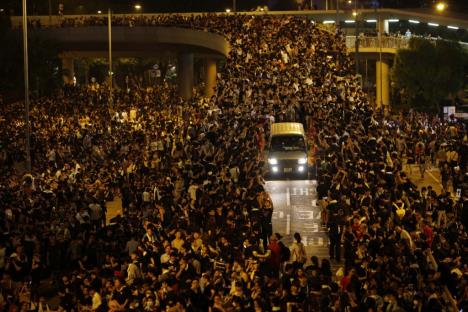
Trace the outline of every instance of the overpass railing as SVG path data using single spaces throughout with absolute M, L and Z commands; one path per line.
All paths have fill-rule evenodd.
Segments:
M 396 49 L 394 50 L 408 48 L 409 44 L 409 39 L 405 37 L 388 36 L 384 36 L 381 38 L 377 37 L 361 36 L 359 38 L 359 48 L 392 49 Z M 346 44 L 348 49 L 355 49 L 356 36 L 346 36 Z
M 383 36 L 380 43 L 380 38 L 376 36 L 359 36 L 359 48 L 388 49 L 392 49 L 396 50 L 401 49 L 405 49 L 409 47 L 410 38 L 406 37 L 398 36 Z M 355 49 L 356 36 L 346 36 L 346 45 L 349 50 Z M 459 41 L 460 46 L 468 52 L 468 43 Z M 438 40 L 443 40 L 443 39 L 431 37 L 425 37 L 429 40 L 434 43 Z

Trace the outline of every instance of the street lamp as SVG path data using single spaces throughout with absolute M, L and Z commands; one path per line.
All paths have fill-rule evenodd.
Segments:
M 443 2 L 440 2 L 436 4 L 436 9 L 438 12 L 442 12 L 447 8 L 447 4 Z
M 103 12 L 100 10 L 98 10 L 97 13 L 100 14 Z
M 133 7 L 137 10 L 141 10 L 142 6 L 139 4 L 137 4 Z
M 26 162 L 27 172 L 31 174 L 31 166 L 30 143 L 30 134 L 29 111 L 29 76 L 28 53 L 28 34 L 27 25 L 28 27 L 27 18 L 27 6 L 26 0 L 22 0 L 22 17 L 23 39 L 23 50 L 24 72 L 24 81 L 25 109 L 25 113 L 24 117 L 25 125 L 26 147 L 25 145 L 26 153 Z

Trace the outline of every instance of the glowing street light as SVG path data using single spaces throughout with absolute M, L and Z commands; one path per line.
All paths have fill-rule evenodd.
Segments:
M 142 6 L 140 4 L 136 4 L 135 6 L 134 4 L 134 8 L 137 10 L 141 10 Z
M 102 14 L 102 11 L 100 10 L 97 11 L 98 14 Z
M 438 12 L 442 12 L 447 8 L 447 4 L 443 2 L 440 2 L 436 4 L 436 9 Z
M 229 8 L 225 10 L 227 12 L 225 13 L 230 13 L 231 12 L 231 8 L 230 10 Z
M 353 17 L 356 17 L 358 15 L 357 11 L 354 10 L 352 13 Z

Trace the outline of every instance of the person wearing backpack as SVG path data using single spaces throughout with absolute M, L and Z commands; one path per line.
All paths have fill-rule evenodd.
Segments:
M 291 256 L 290 260 L 291 260 L 295 268 L 298 268 L 303 266 L 307 260 L 307 257 L 304 244 L 300 241 L 302 240 L 300 234 L 296 232 L 294 235 L 294 239 L 295 239 L 294 243 L 292 244 L 290 248 L 291 252 Z

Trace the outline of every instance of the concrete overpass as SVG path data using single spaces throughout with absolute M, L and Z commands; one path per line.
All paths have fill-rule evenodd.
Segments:
M 227 56 L 230 46 L 224 37 L 211 33 L 183 28 L 165 27 L 157 27 L 149 25 L 144 27 L 113 26 L 113 54 L 118 57 L 131 56 L 152 56 L 160 54 L 176 53 L 179 61 L 178 70 L 180 93 L 184 98 L 190 97 L 193 84 L 193 57 L 201 57 L 205 59 L 206 67 L 206 94 L 211 95 L 215 83 L 217 59 Z M 262 15 L 291 15 L 306 16 L 311 20 L 333 30 L 333 25 L 338 23 L 342 26 L 351 26 L 357 22 L 364 24 L 367 28 L 374 27 L 378 33 L 389 33 L 392 23 L 397 23 L 402 20 L 415 25 L 423 23 L 435 28 L 445 28 L 451 31 L 468 32 L 468 16 L 446 12 L 441 14 L 428 10 L 364 9 L 358 11 L 357 16 L 353 16 L 352 10 L 326 10 L 253 12 L 239 12 L 235 14 Z M 65 51 L 62 55 L 64 67 L 73 74 L 72 61 L 73 57 L 85 56 L 90 57 L 107 57 L 107 38 L 106 15 L 85 15 L 98 21 L 102 26 L 93 27 L 78 25 L 78 27 L 58 28 L 63 19 L 79 19 L 83 16 L 72 15 L 60 17 L 56 16 L 35 16 L 30 19 L 39 20 L 41 25 L 47 29 L 36 30 L 61 42 Z M 365 37 L 360 42 L 359 52 L 368 59 L 376 59 L 376 83 L 377 105 L 389 105 L 389 82 L 390 62 L 398 49 L 407 47 L 408 42 L 405 38 L 389 37 L 382 37 L 382 42 L 376 37 Z M 150 18 L 167 14 L 129 14 L 121 15 L 115 14 L 115 19 L 133 18 L 137 19 Z M 347 37 L 347 46 L 350 53 L 354 52 L 355 37 Z M 21 17 L 11 17 L 12 27 L 21 27 Z M 177 15 L 185 16 L 200 15 L 206 13 L 188 13 Z
M 410 38 L 399 36 L 382 36 L 381 38 L 376 36 L 363 36 L 359 38 L 359 54 L 368 60 L 375 61 L 376 75 L 376 102 L 377 106 L 386 105 L 390 105 L 390 71 L 391 63 L 399 49 L 408 49 Z M 356 36 L 346 36 L 346 45 L 349 54 L 354 56 L 356 52 Z M 468 43 L 459 42 L 466 51 L 468 51 Z M 439 39 L 436 38 L 429 38 L 434 41 Z
M 228 41 L 220 35 L 204 31 L 173 27 L 138 27 L 112 26 L 112 51 L 113 57 L 151 57 L 169 55 L 177 56 L 178 62 L 177 66 L 179 83 L 179 94 L 184 98 L 190 98 L 193 90 L 194 58 L 204 59 L 205 71 L 205 94 L 209 96 L 213 95 L 216 81 L 217 61 L 228 56 L 230 48 Z M 44 38 L 52 39 L 58 43 L 61 51 L 62 65 L 65 74 L 64 81 L 70 83 L 74 76 L 73 59 L 80 57 L 93 58 L 108 58 L 108 36 L 107 27 L 99 26 L 90 26 L 89 27 L 47 28 L 31 29 L 31 31 L 39 34 Z
M 404 9 L 406 10 L 384 8 L 380 9 L 358 9 L 358 19 L 369 23 L 370 24 L 381 22 L 383 30 L 387 24 L 388 25 L 404 20 L 416 24 L 423 23 L 428 24 L 432 27 L 446 27 L 452 30 L 461 30 L 468 31 L 468 16 L 451 12 L 447 12 L 439 13 L 434 10 L 422 9 Z M 357 19 L 353 15 L 353 8 L 345 10 L 315 10 L 293 11 L 276 11 L 238 12 L 234 14 L 261 15 L 295 15 L 306 16 L 318 23 L 334 24 L 338 21 L 344 25 L 346 20 L 350 22 Z M 82 18 L 82 15 L 66 15 L 61 17 L 55 15 L 51 16 L 32 16 L 30 19 L 39 20 L 43 26 L 50 26 L 55 27 L 59 25 L 63 19 L 72 18 Z M 132 17 L 137 18 L 145 17 L 150 18 L 156 16 L 170 15 L 170 13 L 151 13 L 146 14 L 115 14 L 115 18 Z M 21 16 L 12 16 L 11 21 L 14 27 L 21 27 Z M 178 13 L 177 15 L 189 17 L 195 15 L 205 15 L 207 12 L 193 13 Z M 89 17 L 106 19 L 106 15 L 98 14 L 93 15 L 85 15 L 85 17 Z M 215 14 L 228 14 L 224 12 L 212 13 Z

